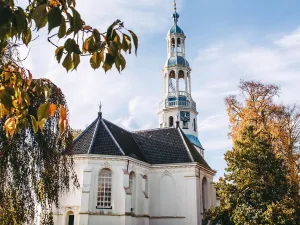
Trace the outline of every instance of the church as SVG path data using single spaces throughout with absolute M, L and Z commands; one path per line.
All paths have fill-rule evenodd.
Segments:
M 213 186 L 213 178 L 216 172 L 206 162 L 204 156 L 204 150 L 198 138 L 197 113 L 196 102 L 193 101 L 191 87 L 191 68 L 185 57 L 185 43 L 186 37 L 183 31 L 178 25 L 179 15 L 174 4 L 173 25 L 167 35 L 167 45 L 168 57 L 163 69 L 164 95 L 162 100 L 159 104 L 158 114 L 159 128 L 150 130 L 128 131 L 105 119 L 101 112 L 95 115 L 95 120 L 74 140 L 74 152 L 75 168 L 81 188 L 73 190 L 61 197 L 60 207 L 53 211 L 54 225 L 201 225 L 204 211 L 217 204 L 216 192 Z

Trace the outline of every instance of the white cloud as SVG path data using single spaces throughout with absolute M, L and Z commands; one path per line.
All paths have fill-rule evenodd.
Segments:
M 296 30 L 292 32 L 285 35 L 279 39 L 274 41 L 274 43 L 281 47 L 286 48 L 291 48 L 300 47 L 300 28 L 297 28 Z
M 228 117 L 224 115 L 220 114 L 216 114 L 216 115 L 209 116 L 205 118 L 200 120 L 198 123 L 198 131 L 202 132 L 207 131 L 211 131 L 215 130 L 224 129 L 226 126 L 228 129 L 229 124 L 228 121 Z

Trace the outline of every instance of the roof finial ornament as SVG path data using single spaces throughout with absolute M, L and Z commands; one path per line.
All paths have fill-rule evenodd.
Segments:
M 174 0 L 174 11 L 176 12 L 177 9 L 176 0 Z
M 176 26 L 178 21 L 179 15 L 176 10 L 177 10 L 177 7 L 176 0 L 174 0 L 174 12 L 172 16 L 174 20 L 174 25 Z
M 97 106 L 99 106 L 99 110 L 98 115 L 101 119 L 102 117 L 102 107 L 103 105 L 101 101 L 100 100 L 100 104 Z

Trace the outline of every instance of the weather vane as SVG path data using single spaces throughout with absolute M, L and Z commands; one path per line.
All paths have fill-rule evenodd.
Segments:
M 176 0 L 174 0 L 174 8 L 175 12 L 177 8 L 176 5 Z

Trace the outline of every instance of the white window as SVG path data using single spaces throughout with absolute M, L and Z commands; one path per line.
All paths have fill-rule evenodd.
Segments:
M 207 208 L 207 179 L 204 177 L 202 181 L 202 212 L 206 212 L 205 211 Z
M 183 129 L 188 129 L 188 122 L 187 121 L 183 121 Z
M 143 191 L 146 198 L 148 198 L 148 178 L 145 174 L 143 177 Z
M 136 177 L 134 172 L 131 172 L 129 176 L 129 194 L 131 194 L 131 212 L 133 212 L 135 208 L 136 202 L 136 186 L 135 179 Z
M 98 188 L 97 203 L 97 207 L 100 208 L 111 208 L 112 186 L 112 174 L 111 170 L 107 169 L 102 169 L 99 174 L 98 181 Z

